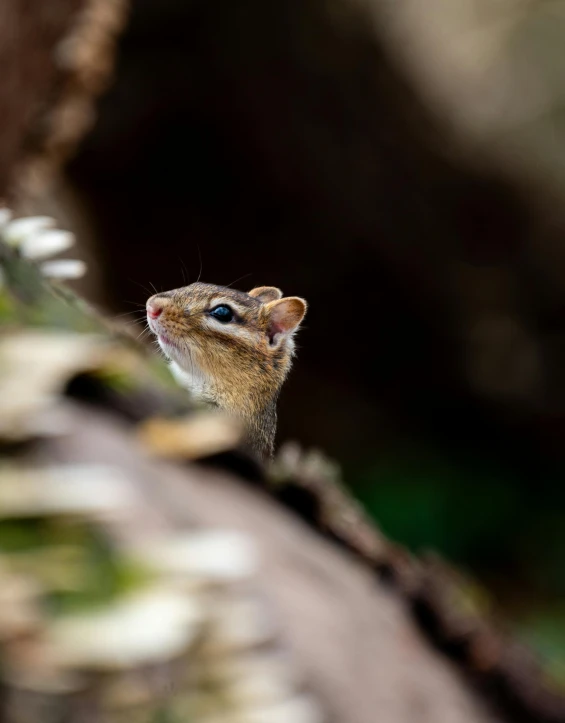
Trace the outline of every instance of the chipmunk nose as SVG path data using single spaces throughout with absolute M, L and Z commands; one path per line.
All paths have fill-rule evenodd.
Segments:
M 161 314 L 165 305 L 164 300 L 154 296 L 149 299 L 146 304 L 147 314 L 150 318 L 154 319 L 158 318 Z

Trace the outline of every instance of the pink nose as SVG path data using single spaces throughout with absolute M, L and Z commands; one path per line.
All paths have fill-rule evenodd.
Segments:
M 147 314 L 150 318 L 154 319 L 158 318 L 161 314 L 163 310 L 163 306 L 158 299 L 150 299 L 147 303 L 146 307 L 147 309 Z

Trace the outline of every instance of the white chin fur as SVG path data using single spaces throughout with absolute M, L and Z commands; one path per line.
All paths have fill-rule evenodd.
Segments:
M 182 367 L 172 358 L 170 366 L 171 371 L 174 377 L 180 386 L 190 391 L 195 398 L 201 398 L 205 395 L 206 386 L 205 381 L 199 370 L 196 367 L 192 368 L 188 371 Z
M 157 341 L 161 349 L 168 359 L 173 360 L 178 352 L 174 347 L 168 344 L 162 340 L 160 336 L 157 335 Z
M 163 352 L 170 362 L 170 368 L 173 376 L 179 385 L 190 392 L 194 397 L 198 399 L 203 397 L 206 387 L 204 378 L 200 371 L 194 363 L 192 359 L 190 359 L 175 346 L 169 344 L 163 340 L 157 331 L 152 328 L 153 333 L 155 333 L 159 345 Z

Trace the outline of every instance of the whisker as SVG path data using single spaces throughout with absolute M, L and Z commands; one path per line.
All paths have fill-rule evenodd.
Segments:
M 132 330 L 135 329 L 139 329 L 140 327 L 140 322 L 137 322 L 134 321 L 130 322 L 126 322 L 124 323 L 126 327 Z M 145 331 L 146 331 L 146 329 L 142 329 Z
M 115 319 L 111 321 L 113 321 L 121 327 L 125 328 L 138 327 L 140 323 L 140 321 L 136 320 L 117 321 Z
M 145 286 L 142 284 L 130 278 L 127 280 L 135 284 L 144 290 L 144 291 L 152 296 L 153 292 Z M 157 293 L 159 292 L 154 292 Z
M 252 275 L 252 272 L 250 272 L 238 278 L 234 281 L 233 281 L 229 284 L 227 284 L 225 288 L 229 288 L 234 285 L 233 284 L 237 283 L 242 280 Z
M 144 337 L 147 333 L 151 331 L 148 327 L 143 329 L 142 329 L 140 333 L 136 336 L 135 341 L 137 341 L 144 338 Z
M 197 248 L 198 250 L 200 267 L 198 276 L 197 280 L 197 284 L 199 282 L 201 277 L 203 266 L 201 250 L 199 245 L 197 242 Z
M 111 318 L 116 319 L 122 318 L 126 316 L 137 315 L 139 315 L 139 318 L 142 318 L 141 314 L 145 314 L 144 313 L 141 309 L 137 310 L 131 311 L 121 313 L 116 315 Z
M 185 264 L 182 259 L 180 255 L 178 255 L 178 258 L 181 265 L 181 270 L 183 281 L 183 285 L 188 285 L 189 281 L 189 276 L 188 271 Z

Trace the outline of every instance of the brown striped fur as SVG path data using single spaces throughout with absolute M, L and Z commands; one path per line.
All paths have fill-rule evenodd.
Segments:
M 242 419 L 246 427 L 251 446 L 263 456 L 272 457 L 276 427 L 276 403 L 282 386 L 290 369 L 294 350 L 293 337 L 306 312 L 307 302 L 297 297 L 282 297 L 282 291 L 273 287 L 259 287 L 246 293 L 225 287 L 197 282 L 188 286 L 152 296 L 146 306 L 160 313 L 155 319 L 148 314 L 148 322 L 162 349 L 171 362 L 172 370 L 180 383 L 191 391 L 195 397 Z M 217 305 L 228 305 L 235 315 L 234 322 L 222 323 L 209 314 Z

